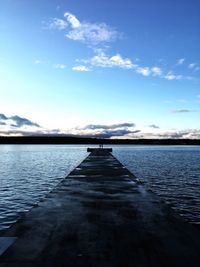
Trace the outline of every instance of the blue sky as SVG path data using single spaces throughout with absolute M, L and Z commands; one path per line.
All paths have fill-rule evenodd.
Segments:
M 125 138 L 136 138 L 140 137 L 161 138 L 167 137 L 178 138 L 200 138 L 200 54 L 199 50 L 200 36 L 200 0 L 176 1 L 142 0 L 127 1 L 87 0 L 44 1 L 34 0 L 0 0 L 0 67 L 1 83 L 0 90 L 1 108 L 0 112 L 6 117 L 0 116 L 0 134 L 64 133 L 68 134 Z M 26 123 L 16 124 L 16 116 L 34 123 Z

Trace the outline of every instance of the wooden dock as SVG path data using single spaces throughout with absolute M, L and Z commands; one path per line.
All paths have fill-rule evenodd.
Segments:
M 166 267 L 179 267 L 200 267 L 200 231 L 193 226 L 185 222 L 157 197 L 153 193 L 146 190 L 144 185 L 140 185 L 134 175 L 129 171 L 106 149 L 100 149 L 94 151 L 76 168 L 49 194 L 37 205 L 8 230 L 0 233 L 1 239 L 13 240 L 0 258 L 0 267 L 46 266 L 51 267 L 63 266 L 109 267 Z

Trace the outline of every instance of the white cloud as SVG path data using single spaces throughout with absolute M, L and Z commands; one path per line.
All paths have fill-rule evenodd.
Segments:
M 174 75 L 171 71 L 167 73 L 164 77 L 165 79 L 170 80 L 179 80 L 183 79 L 183 76 L 181 75 Z
M 115 55 L 110 58 L 110 60 L 112 63 L 113 64 L 117 66 L 118 66 L 130 69 L 131 67 L 132 69 L 133 65 L 130 59 L 123 59 L 120 54 L 117 54 Z
M 76 66 L 72 67 L 72 70 L 82 72 L 87 72 L 91 70 L 87 67 L 83 65 L 78 65 L 80 66 Z
M 148 126 L 153 130 L 149 132 L 149 129 L 145 130 L 136 129 L 136 124 L 128 122 L 111 124 L 110 125 L 104 124 L 90 124 L 83 127 L 77 127 L 69 129 L 49 129 L 45 128 L 34 122 L 26 118 L 23 118 L 16 115 L 8 117 L 4 114 L 0 114 L 0 135 L 5 136 L 39 136 L 43 135 L 50 136 L 70 136 L 85 137 L 108 138 L 131 138 L 135 139 L 140 138 L 157 138 L 161 139 L 165 138 L 180 139 L 184 138 L 195 139 L 200 139 L 200 130 L 196 129 L 190 129 L 180 130 L 172 129 L 167 131 L 160 129 L 158 125 L 152 124 Z
M 107 138 L 123 138 L 124 136 L 129 137 L 127 136 L 131 134 L 134 135 L 141 131 L 139 130 L 132 129 L 136 126 L 135 125 L 134 123 L 128 123 L 124 122 L 126 123 L 118 123 L 109 125 L 99 124 L 90 124 L 83 127 L 77 127 L 74 129 L 73 130 L 73 134 L 77 135 L 81 135 L 87 137 Z
M 161 68 L 154 66 L 156 67 L 152 67 L 151 69 L 151 73 L 152 71 L 153 76 L 161 76 L 162 75 L 162 71 Z
M 92 58 L 88 59 L 78 59 L 75 61 L 83 63 L 88 66 L 91 67 L 113 68 L 116 67 L 116 68 L 127 69 L 132 70 L 139 74 L 147 77 L 150 76 L 156 76 L 165 79 L 170 80 L 174 80 L 189 79 L 189 77 L 185 77 L 181 75 L 176 75 L 171 72 L 173 71 L 169 71 L 167 74 L 163 74 L 163 72 L 161 68 L 157 66 L 149 67 L 150 66 L 143 67 L 136 64 L 129 58 L 124 58 L 120 53 L 110 56 L 105 53 L 105 50 L 101 49 L 97 48 L 99 49 L 94 49 L 95 54 Z M 191 80 L 193 78 L 191 77 L 190 77 Z
M 194 69 L 195 68 L 197 64 L 196 63 L 192 63 L 188 65 L 189 70 L 190 69 Z
M 136 72 L 143 75 L 144 76 L 149 76 L 151 73 L 151 71 L 149 67 L 138 67 L 136 70 Z
M 56 64 L 55 63 L 54 68 L 59 69 L 65 69 L 66 67 L 66 65 L 62 64 Z
M 119 35 L 116 30 L 113 29 L 104 23 L 96 23 L 80 22 L 76 16 L 68 12 L 67 11 L 64 15 L 64 16 L 70 25 L 72 29 L 72 30 L 67 33 L 66 36 L 68 38 L 77 41 L 81 41 L 90 44 L 98 44 L 104 42 L 109 42 L 115 40 Z
M 172 70 L 167 73 L 163 73 L 163 71 L 160 67 L 156 66 L 150 67 L 149 66 L 143 67 L 136 64 L 129 58 L 123 58 L 121 54 L 116 54 L 112 56 L 110 56 L 105 53 L 105 49 L 97 48 L 99 49 L 94 49 L 95 54 L 92 58 L 88 59 L 76 59 L 77 62 L 80 62 L 90 67 L 115 68 L 113 67 L 115 67 L 123 69 L 127 69 L 132 70 L 139 74 L 147 77 L 150 76 L 156 76 L 170 81 L 173 80 L 183 80 L 181 79 L 193 80 L 194 78 L 189 76 L 177 75 L 173 74 Z
M 182 65 L 184 63 L 185 59 L 186 58 L 182 58 L 177 60 L 177 65 Z
M 179 80 L 188 78 L 189 77 L 184 77 L 181 75 L 175 75 L 170 70 L 167 74 L 163 75 L 163 72 L 161 68 L 157 66 L 150 67 L 146 66 L 147 67 L 142 67 L 137 64 L 136 64 L 129 58 L 123 58 L 119 53 L 112 56 L 107 55 L 104 51 L 103 49 L 95 49 L 95 54 L 92 58 L 88 59 L 84 59 L 78 60 L 80 59 L 75 60 L 78 62 L 81 62 L 91 67 L 113 68 L 115 67 L 123 69 L 131 69 L 135 71 L 137 73 L 147 77 L 148 76 L 152 75 L 153 76 L 158 76 L 165 79 L 170 80 Z
M 164 131 L 160 130 L 160 131 L 156 133 L 150 132 L 150 133 L 145 132 L 141 133 L 140 138 L 151 138 L 156 139 L 154 138 L 163 139 L 199 139 L 200 137 L 200 130 L 194 129 L 187 129 L 185 130 L 179 130 L 181 131 L 175 130 Z
M 188 65 L 188 68 L 192 70 L 197 71 L 200 69 L 198 65 L 196 64 L 198 63 L 192 63 Z
M 146 66 L 144 67 L 134 63 L 130 58 L 125 58 L 119 53 L 115 54 L 112 56 L 106 55 L 105 50 L 106 44 L 104 43 L 113 41 L 121 37 L 121 34 L 114 29 L 109 26 L 105 23 L 92 23 L 84 21 L 79 20 L 75 15 L 67 11 L 64 15 L 64 19 L 55 18 L 51 19 L 50 24 L 48 24 L 48 28 L 51 28 L 61 30 L 66 30 L 66 37 L 69 39 L 82 42 L 86 44 L 95 51 L 94 56 L 87 60 L 76 60 L 84 65 L 76 66 L 71 69 L 78 71 L 89 71 L 91 67 L 96 67 L 109 68 L 116 67 L 124 69 L 133 69 L 137 73 L 144 76 L 156 76 L 170 81 L 175 80 L 194 80 L 194 77 L 173 74 L 172 71 L 164 72 L 160 67 L 156 66 Z M 188 65 L 188 69 L 192 69 L 195 71 L 200 70 L 196 63 L 192 63 Z M 177 65 L 182 65 L 186 60 L 185 58 L 177 59 Z M 66 65 L 58 64 L 53 67 L 64 69 Z M 35 60 L 35 64 L 45 64 L 39 60 Z M 161 58 L 160 62 L 164 61 Z M 137 60 L 133 61 L 136 62 Z
M 73 14 L 66 12 L 64 15 L 64 16 L 71 25 L 72 28 L 80 28 L 81 27 L 81 23 L 80 22 Z
M 197 63 L 190 63 L 188 66 L 188 68 L 192 70 L 197 71 L 200 69 Z
M 89 62 L 92 66 L 103 67 L 117 67 L 125 69 L 131 69 L 135 66 L 131 60 L 127 58 L 124 58 L 119 54 L 114 55 L 110 57 L 105 54 L 105 53 L 101 51 L 102 52 L 100 52 L 89 60 Z
M 67 22 L 61 19 L 55 18 L 51 19 L 51 20 L 49 24 L 49 28 L 52 29 L 54 29 L 63 30 L 67 28 L 68 24 Z

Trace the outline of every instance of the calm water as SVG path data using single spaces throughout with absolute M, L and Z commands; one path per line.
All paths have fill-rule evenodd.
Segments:
M 27 211 L 50 191 L 76 166 L 85 158 L 87 154 L 86 150 L 87 146 L 72 145 L 0 145 L 0 229 L 5 229 L 15 222 L 22 213 Z M 139 178 L 145 181 L 145 186 L 151 189 L 175 209 L 190 222 L 196 223 L 200 223 L 200 147 L 195 146 L 185 147 L 167 146 L 169 147 L 159 146 L 113 146 L 115 156 L 130 170 Z

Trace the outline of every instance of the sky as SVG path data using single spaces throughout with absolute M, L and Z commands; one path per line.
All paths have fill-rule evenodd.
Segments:
M 88 136 L 111 138 L 200 138 L 200 7 L 200 0 L 126 0 L 122 1 L 108 0 L 51 0 L 0 0 L 0 135 L 60 134 Z

